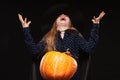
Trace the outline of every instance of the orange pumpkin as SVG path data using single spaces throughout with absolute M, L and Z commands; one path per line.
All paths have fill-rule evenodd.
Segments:
M 70 80 L 76 71 L 77 69 L 77 63 L 75 59 L 71 56 L 61 52 L 54 51 L 50 51 L 46 53 L 43 57 L 40 63 L 40 72 L 42 77 L 47 80 Z

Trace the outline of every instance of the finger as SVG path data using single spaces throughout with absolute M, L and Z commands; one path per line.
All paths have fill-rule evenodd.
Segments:
M 96 17 L 94 15 L 92 20 L 96 21 Z
M 30 25 L 31 21 L 28 21 L 28 25 Z
M 94 19 L 91 20 L 94 22 Z
M 105 14 L 105 12 L 103 11 L 100 16 L 103 17 Z
M 93 19 L 96 19 L 95 15 L 94 17 L 93 15 Z
M 99 16 L 98 19 L 100 19 L 106 14 L 104 13 L 106 12 L 102 11 Z
M 103 11 L 102 10 L 101 15 L 105 15 L 105 12 Z
M 23 21 L 22 16 L 23 15 L 18 14 L 19 20 L 22 21 Z
M 18 14 L 19 19 L 21 22 L 22 24 L 24 21 L 22 17 L 22 15 Z
M 26 16 L 24 21 L 27 22 L 27 19 Z

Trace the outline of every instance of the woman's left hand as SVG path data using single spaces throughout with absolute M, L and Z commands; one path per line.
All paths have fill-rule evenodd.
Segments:
M 95 15 L 92 20 L 93 23 L 95 23 L 99 24 L 100 21 L 105 14 L 105 12 L 103 10 L 96 19 Z

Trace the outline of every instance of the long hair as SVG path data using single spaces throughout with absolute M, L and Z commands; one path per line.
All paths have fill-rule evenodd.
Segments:
M 55 36 L 57 32 L 57 27 L 56 20 L 53 24 L 52 28 L 51 29 L 43 38 L 45 40 L 46 44 L 46 49 L 45 47 L 46 51 L 49 51 L 56 50 L 55 43 Z M 69 29 L 70 29 L 78 31 L 75 27 L 74 28 L 71 22 L 69 24 Z

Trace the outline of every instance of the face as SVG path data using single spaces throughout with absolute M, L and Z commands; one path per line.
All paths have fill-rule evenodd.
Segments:
M 62 14 L 56 19 L 57 29 L 57 30 L 62 31 L 63 31 L 69 28 L 70 23 L 70 19 L 67 15 L 63 14 Z

